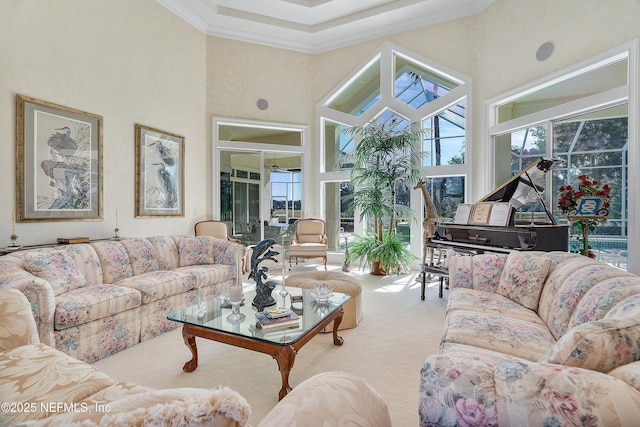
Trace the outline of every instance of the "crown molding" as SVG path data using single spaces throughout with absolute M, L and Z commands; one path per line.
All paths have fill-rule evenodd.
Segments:
M 337 16 L 334 8 L 332 17 L 310 24 L 304 23 L 295 13 L 302 6 L 310 8 L 322 5 L 328 6 L 333 1 L 319 0 L 278 0 L 283 4 L 290 3 L 291 7 L 284 5 L 285 10 L 292 9 L 291 13 L 276 17 L 231 7 L 217 5 L 214 0 L 156 0 L 163 6 L 205 34 L 214 36 L 314 54 L 425 27 L 477 14 L 481 12 L 495 0 L 396 0 L 372 6 L 358 11 Z

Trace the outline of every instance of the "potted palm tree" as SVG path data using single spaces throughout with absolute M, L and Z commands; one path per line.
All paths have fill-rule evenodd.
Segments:
M 414 218 L 411 209 L 396 202 L 397 192 L 400 188 L 412 188 L 421 178 L 420 166 L 426 154 L 422 149 L 422 140 L 427 131 L 414 124 L 408 124 L 396 118 L 383 121 L 373 121 L 362 127 L 355 127 L 348 130 L 351 134 L 360 136 L 360 140 L 353 151 L 344 157 L 343 164 L 352 163 L 351 182 L 354 187 L 354 206 L 359 212 L 360 220 L 368 220 L 364 235 L 358 235 L 350 248 L 350 259 L 361 264 L 370 263 L 372 274 L 384 275 L 393 270 L 407 271 L 411 264 L 416 258 L 396 231 L 396 221 L 399 214 L 404 218 Z

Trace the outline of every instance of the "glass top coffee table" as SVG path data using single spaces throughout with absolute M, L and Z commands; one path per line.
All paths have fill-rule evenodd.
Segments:
M 343 305 L 351 296 L 335 292 L 327 302 L 319 303 L 311 296 L 311 289 L 288 288 L 292 302 L 296 297 L 302 296 L 302 301 L 294 301 L 290 308 L 300 317 L 298 326 L 263 329 L 256 327 L 256 310 L 251 303 L 255 295 L 255 291 L 244 292 L 245 303 L 240 307 L 240 312 L 246 317 L 238 322 L 226 319 L 233 310 L 220 296 L 204 303 L 204 312 L 198 310 L 198 306 L 194 305 L 169 313 L 168 319 L 183 324 L 182 335 L 185 343 L 192 353 L 192 357 L 183 367 L 184 372 L 192 372 L 198 367 L 198 355 L 195 337 L 204 338 L 223 343 L 271 355 L 277 361 L 282 380 L 282 386 L 279 392 L 280 400 L 291 390 L 288 379 L 295 360 L 296 353 L 320 331 L 333 322 L 333 345 L 341 346 L 344 342 L 342 337 L 337 335 L 339 325 L 343 317 Z

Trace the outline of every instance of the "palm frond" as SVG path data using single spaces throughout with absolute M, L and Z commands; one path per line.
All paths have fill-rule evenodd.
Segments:
M 375 262 L 379 262 L 381 268 L 388 272 L 395 271 L 407 271 L 413 262 L 417 257 L 409 249 L 406 244 L 397 233 L 385 233 L 381 241 L 373 232 L 368 232 L 364 235 L 355 235 L 355 241 L 349 246 L 350 256 L 350 260 L 359 264 L 360 268 L 367 264 Z
M 427 153 L 422 150 L 423 139 L 427 131 L 414 124 L 408 125 L 397 118 L 385 121 L 373 121 L 362 127 L 353 127 L 345 132 L 360 138 L 352 153 L 344 156 L 343 164 L 352 164 L 351 182 L 354 187 L 354 207 L 359 211 L 361 220 L 368 218 L 372 219 L 373 227 L 366 230 L 366 234 L 357 238 L 351 250 L 351 256 L 355 261 L 366 262 L 380 262 L 381 267 L 388 272 L 395 267 L 403 270 L 409 267 L 415 258 L 409 251 L 406 244 L 395 231 L 395 222 L 398 214 L 403 218 L 414 218 L 415 214 L 407 207 L 396 204 L 398 191 L 404 191 L 415 185 L 421 178 L 421 165 Z

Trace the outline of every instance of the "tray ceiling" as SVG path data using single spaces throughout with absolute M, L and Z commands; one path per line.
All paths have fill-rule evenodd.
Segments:
M 311 53 L 317 53 L 393 34 L 416 29 L 479 13 L 495 0 L 156 0 L 161 4 L 206 34 Z

